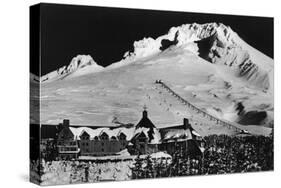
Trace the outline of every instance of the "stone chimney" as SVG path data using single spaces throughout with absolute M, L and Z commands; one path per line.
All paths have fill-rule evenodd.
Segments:
M 187 130 L 185 129 L 190 129 L 191 126 L 188 119 L 186 118 L 184 118 L 183 121 L 184 129 Z

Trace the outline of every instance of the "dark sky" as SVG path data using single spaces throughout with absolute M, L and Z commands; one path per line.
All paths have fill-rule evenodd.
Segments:
M 41 7 L 42 53 L 41 76 L 58 68 L 69 64 L 72 58 L 78 54 L 90 54 L 97 63 L 103 66 L 106 66 L 121 59 L 126 51 L 131 50 L 134 41 L 142 39 L 144 37 L 151 37 L 155 38 L 166 33 L 173 26 L 178 26 L 187 23 L 194 23 L 221 22 L 229 26 L 240 35 L 241 38 L 257 49 L 269 56 L 273 57 L 273 18 L 236 16 L 211 14 L 202 14 L 179 12 L 155 11 L 147 10 L 109 8 L 83 6 L 44 4 Z

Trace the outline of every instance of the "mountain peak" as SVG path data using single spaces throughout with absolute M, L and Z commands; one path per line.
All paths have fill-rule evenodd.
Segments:
M 157 37 L 159 38 L 154 39 L 150 37 L 134 42 L 134 47 L 133 51 L 129 51 L 124 54 L 124 58 L 120 62 L 114 63 L 107 68 L 107 69 L 125 65 L 126 64 L 144 58 L 155 55 L 167 50 L 179 48 L 192 53 L 213 64 L 222 65 L 231 68 L 235 74 L 248 82 L 252 85 L 257 87 L 265 91 L 271 91 L 273 83 L 273 63 L 272 59 L 266 56 L 243 41 L 236 32 L 233 31 L 230 27 L 220 23 L 206 23 L 204 24 L 193 23 L 189 24 L 185 24 L 175 27 L 170 28 L 167 34 Z M 57 80 L 102 71 L 104 68 L 96 64 L 96 63 L 90 55 L 78 55 L 72 59 L 69 65 L 60 68 L 42 77 L 41 81 Z
M 167 34 L 160 36 L 156 39 L 150 38 L 145 38 L 139 41 L 134 41 L 134 50 L 131 52 L 126 52 L 124 56 L 124 62 L 129 62 L 156 54 L 174 47 L 187 50 L 199 56 L 212 64 L 217 64 L 227 66 L 233 69 L 237 76 L 245 79 L 255 86 L 256 86 L 264 90 L 271 90 L 272 86 L 273 78 L 271 73 L 267 74 L 273 71 L 273 63 L 272 59 L 266 56 L 243 41 L 236 32 L 233 31 L 230 27 L 220 23 L 209 23 L 203 24 L 193 23 L 191 24 L 184 24 L 180 26 L 170 28 Z
M 41 82 L 48 82 L 56 80 L 58 80 L 71 77 L 78 76 L 94 72 L 98 72 L 102 70 L 103 68 L 102 66 L 98 65 L 90 55 L 77 55 L 77 56 L 73 58 L 68 66 L 64 66 L 60 68 L 41 77 Z
M 207 38 L 213 35 L 217 35 L 219 39 L 226 41 L 230 41 L 233 43 L 239 43 L 240 41 L 238 35 L 229 27 L 221 23 L 209 23 L 203 24 L 193 23 L 191 24 L 184 24 L 180 26 L 170 28 L 167 34 L 158 37 L 158 38 L 154 39 L 150 37 L 134 42 L 134 48 L 133 52 L 127 52 L 124 54 L 124 58 L 139 58 L 154 54 L 154 53 L 161 52 L 162 42 L 164 40 L 168 40 L 173 41 L 177 38 L 176 46 L 181 46 L 187 44 Z
M 82 67 L 93 65 L 97 65 L 96 63 L 90 55 L 77 55 L 77 56 L 73 58 L 68 66 L 68 69 L 67 70 L 71 72 L 71 71 L 79 69 L 80 68 L 84 68 Z

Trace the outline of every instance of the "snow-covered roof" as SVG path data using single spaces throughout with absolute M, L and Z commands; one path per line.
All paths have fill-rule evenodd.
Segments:
M 159 130 L 156 128 L 147 128 L 143 127 L 141 128 L 137 128 L 134 133 L 134 135 L 138 135 L 142 133 L 142 132 L 144 133 L 146 137 L 150 139 L 149 142 L 149 144 L 157 144 L 161 142 L 161 136 Z M 152 129 L 153 131 L 152 135 L 149 135 L 149 130 Z
M 192 135 L 190 130 L 189 129 L 185 130 L 181 129 L 172 129 L 168 131 L 164 134 L 163 133 L 163 138 L 162 138 L 163 140 L 178 139 L 192 139 Z
M 154 159 L 154 158 L 158 159 L 159 158 L 170 158 L 171 160 L 172 156 L 164 152 L 155 152 L 157 153 L 153 153 L 149 156 L 152 156 L 150 157 Z
M 75 139 L 80 140 L 81 135 L 86 132 L 90 137 L 90 139 L 94 139 L 96 137 L 100 137 L 103 133 L 107 134 L 109 138 L 115 137 L 118 138 L 122 133 L 126 136 L 126 140 L 130 141 L 133 137 L 135 138 L 139 136 L 143 133 L 148 140 L 149 145 L 150 144 L 158 144 L 162 142 L 162 141 L 167 142 L 173 141 L 176 140 L 180 141 L 181 140 L 190 140 L 196 138 L 201 137 L 191 126 L 183 125 L 174 126 L 170 127 L 162 128 L 159 129 L 153 126 L 149 126 L 137 124 L 141 126 L 129 127 L 131 128 L 124 127 L 112 128 L 106 127 L 100 128 L 78 127 L 79 128 L 70 127 L 70 129 L 73 134 Z M 142 119 L 142 120 L 147 119 L 148 119 L 146 113 Z M 185 120 L 184 123 L 185 124 Z
M 100 128 L 94 129 L 87 127 L 80 127 L 78 128 L 70 127 L 70 129 L 76 139 L 80 140 L 80 136 L 85 132 L 90 135 L 90 139 L 94 139 L 96 136 L 98 137 L 102 135 L 104 133 L 106 133 L 109 137 L 110 138 L 114 136 L 114 137 L 118 137 L 122 132 L 125 135 L 127 140 L 131 140 L 131 139 L 134 134 L 134 128 L 127 128 L 123 127 L 111 129 L 109 128 Z
M 190 131 L 193 132 L 191 133 L 198 137 L 201 137 L 201 135 L 194 130 Z
M 188 128 L 187 129 L 184 125 L 180 125 L 178 126 L 168 127 L 161 129 L 160 130 L 161 135 L 162 139 L 162 141 L 169 142 L 174 140 L 181 141 L 189 140 L 194 139 L 200 139 L 201 137 L 201 135 L 196 132 L 191 126 Z

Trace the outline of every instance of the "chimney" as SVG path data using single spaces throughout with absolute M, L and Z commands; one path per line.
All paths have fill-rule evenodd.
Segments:
M 186 118 L 184 118 L 183 121 L 184 129 L 187 130 L 185 129 L 190 129 L 191 125 L 189 124 L 189 120 Z
M 63 127 L 69 127 L 69 121 L 70 123 L 69 119 L 64 119 L 63 122 Z

